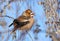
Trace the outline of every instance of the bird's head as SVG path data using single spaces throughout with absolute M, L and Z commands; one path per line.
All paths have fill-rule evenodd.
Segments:
M 27 9 L 23 14 L 23 16 L 29 17 L 33 17 L 34 15 L 34 13 L 29 9 Z

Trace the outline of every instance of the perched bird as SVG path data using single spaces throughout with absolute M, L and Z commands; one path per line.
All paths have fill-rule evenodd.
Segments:
M 34 23 L 34 17 L 33 19 L 34 13 L 29 9 L 27 9 L 27 10 L 23 12 L 21 16 L 16 19 L 14 19 L 13 23 L 10 24 L 9 27 L 13 25 L 14 25 L 14 28 L 12 32 L 16 31 L 18 29 L 24 31 L 30 30 L 32 26 Z

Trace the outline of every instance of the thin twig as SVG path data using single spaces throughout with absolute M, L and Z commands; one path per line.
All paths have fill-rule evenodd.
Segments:
M 1 17 L 7 17 L 13 19 L 15 18 L 9 16 L 5 15 L 6 16 L 0 16 Z
M 33 39 L 31 35 L 27 32 L 27 33 L 32 40 L 33 41 Z

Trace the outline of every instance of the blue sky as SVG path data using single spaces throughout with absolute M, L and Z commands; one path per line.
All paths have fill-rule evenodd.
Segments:
M 35 21 L 41 26 L 38 28 L 42 29 L 42 32 L 41 32 L 37 35 L 39 39 L 36 41 L 50 41 L 52 40 L 48 37 L 45 37 L 46 33 L 45 31 L 47 28 L 45 24 L 46 18 L 43 8 L 43 6 L 42 5 L 38 5 L 38 3 L 36 3 L 40 0 L 35 0 L 31 1 L 33 0 L 28 0 L 26 3 L 26 1 L 24 2 L 19 3 L 20 5 L 20 10 L 17 12 L 19 12 L 17 16 L 16 15 L 16 6 L 17 8 L 16 3 L 18 2 L 13 2 L 9 5 L 11 5 L 11 9 L 6 8 L 6 15 L 10 16 L 14 18 L 16 18 L 20 16 L 23 12 L 24 11 L 27 9 L 29 9 L 28 5 L 27 7 L 27 3 L 28 1 L 28 3 L 31 7 L 31 9 L 35 14 L 34 19 L 38 21 Z M 11 26 L 11 28 L 7 27 L 13 22 L 13 19 L 5 17 L 4 19 L 7 23 L 6 30 L 11 29 L 15 26 Z M 31 41 L 30 37 L 27 35 L 25 40 L 27 41 Z M 17 34 L 16 33 L 17 39 L 20 35 L 20 33 L 18 32 L 21 32 L 17 30 L 16 32 Z M 29 31 L 30 35 L 34 38 L 34 36 L 33 31 Z M 13 41 L 12 36 L 14 35 L 10 35 L 9 40 L 9 41 Z M 3 41 L 7 41 L 5 40 L 8 35 L 8 33 L 6 34 L 2 34 L 6 37 L 5 38 Z M 0 26 L 1 29 L 5 31 L 5 29 L 4 29 Z M 34 27 L 35 26 L 31 27 L 34 28 Z M 1 41 L 3 40 L 0 39 L 0 40 Z M 3 5 L 4 5 L 4 4 L 3 3 Z M 35 40 L 34 39 L 34 41 L 35 41 Z

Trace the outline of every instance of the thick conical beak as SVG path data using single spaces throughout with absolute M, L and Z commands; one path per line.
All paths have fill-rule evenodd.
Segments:
M 31 13 L 32 18 L 34 15 L 35 17 L 34 13 Z

